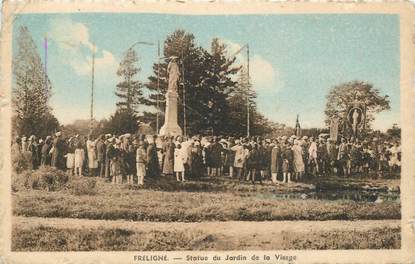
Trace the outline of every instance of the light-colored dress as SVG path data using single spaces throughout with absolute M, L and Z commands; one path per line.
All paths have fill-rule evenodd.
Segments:
M 66 161 L 66 165 L 67 169 L 73 169 L 75 164 L 75 157 L 74 153 L 67 153 L 66 156 L 67 160 Z
M 292 147 L 293 155 L 293 160 L 294 168 L 294 172 L 298 173 L 300 172 L 304 172 L 305 170 L 305 166 L 303 160 L 302 154 L 302 150 L 301 146 L 297 145 L 295 145 Z
M 96 153 L 95 144 L 93 141 L 89 140 L 87 142 L 87 147 L 88 163 L 88 167 L 93 169 L 98 168 L 98 162 Z
M 236 145 L 232 147 L 231 150 L 235 152 L 235 154 L 234 167 L 239 168 L 243 168 L 247 154 L 243 146 L 239 145 Z
M 85 156 L 84 150 L 79 148 L 75 150 L 75 168 L 82 168 Z
M 185 155 L 183 149 L 178 149 L 176 148 L 174 152 L 174 172 L 184 172 L 185 169 L 184 168 Z

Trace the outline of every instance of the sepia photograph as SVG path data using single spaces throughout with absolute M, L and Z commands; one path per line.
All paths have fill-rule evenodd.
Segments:
M 249 261 L 240 251 L 275 250 L 400 250 L 402 246 L 401 175 L 403 160 L 402 128 L 401 21 L 398 13 L 305 13 L 187 14 L 155 12 L 40 12 L 15 13 L 11 27 L 10 147 L 11 173 L 11 252 L 135 251 L 134 262 L 166 261 L 164 254 L 141 255 L 136 252 L 187 251 L 191 252 L 226 251 L 223 261 Z M 204 255 L 188 253 L 180 261 L 204 263 Z M 295 261 L 295 257 L 282 254 L 276 260 Z

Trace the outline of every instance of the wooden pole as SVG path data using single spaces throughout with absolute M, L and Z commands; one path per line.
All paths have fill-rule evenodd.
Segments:
M 93 114 L 94 96 L 94 75 L 95 53 L 95 44 L 93 44 L 92 57 L 92 70 L 91 87 L 91 96 L 90 113 L 90 134 L 92 134 L 93 128 Z
M 160 84 L 160 41 L 158 41 L 158 46 L 157 50 L 158 58 L 157 75 L 157 85 L 156 102 L 156 106 L 157 110 L 156 115 L 156 134 L 158 134 L 159 128 L 159 115 L 160 109 L 159 102 Z
M 247 96 L 246 94 L 247 103 L 246 108 L 247 106 L 247 137 L 250 137 L 250 111 L 249 98 L 249 94 L 250 76 L 250 63 L 249 52 L 249 48 L 248 44 L 246 45 L 247 51 L 247 75 L 248 79 L 247 84 L 248 84 L 247 89 Z

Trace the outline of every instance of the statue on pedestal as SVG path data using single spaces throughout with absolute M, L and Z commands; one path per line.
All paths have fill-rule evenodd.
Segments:
M 162 135 L 168 135 L 173 136 L 182 135 L 182 129 L 178 126 L 177 109 L 177 99 L 178 95 L 177 93 L 178 83 L 180 76 L 180 72 L 178 64 L 177 66 L 177 61 L 178 57 L 172 56 L 169 63 L 167 68 L 168 76 L 168 87 L 166 95 L 166 102 L 165 119 L 164 124 L 161 128 L 159 134 Z

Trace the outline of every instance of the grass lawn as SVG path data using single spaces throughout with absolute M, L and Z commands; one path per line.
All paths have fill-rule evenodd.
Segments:
M 279 200 L 268 198 L 262 194 L 272 191 L 279 192 L 281 187 L 275 187 L 270 185 L 256 186 L 245 184 L 238 186 L 243 190 L 211 191 L 165 191 L 149 189 L 143 189 L 126 185 L 113 185 L 98 178 L 94 193 L 83 195 L 74 194 L 71 190 L 50 191 L 26 189 L 13 192 L 13 214 L 19 216 L 58 217 L 114 220 L 119 219 L 138 221 L 157 221 L 166 222 L 175 221 L 188 222 L 211 221 L 259 221 L 282 220 L 337 220 L 378 219 L 400 219 L 400 204 L 396 202 L 375 203 L 340 200 L 328 201 L 330 200 L 296 199 Z M 190 182 L 183 185 L 190 189 L 208 183 Z M 294 184 L 290 188 L 301 188 Z M 174 183 L 171 188 L 175 188 L 178 183 Z M 168 185 L 167 183 L 163 183 L 159 186 Z
M 398 220 L 341 221 L 294 221 L 246 222 L 241 221 L 189 223 L 167 223 L 95 220 L 87 220 L 60 218 L 37 218 L 15 217 L 12 234 L 13 235 L 12 246 L 12 251 L 81 251 L 100 250 L 104 251 L 119 250 L 151 251 L 188 250 L 276 250 L 299 249 L 394 249 L 400 248 L 400 229 Z

